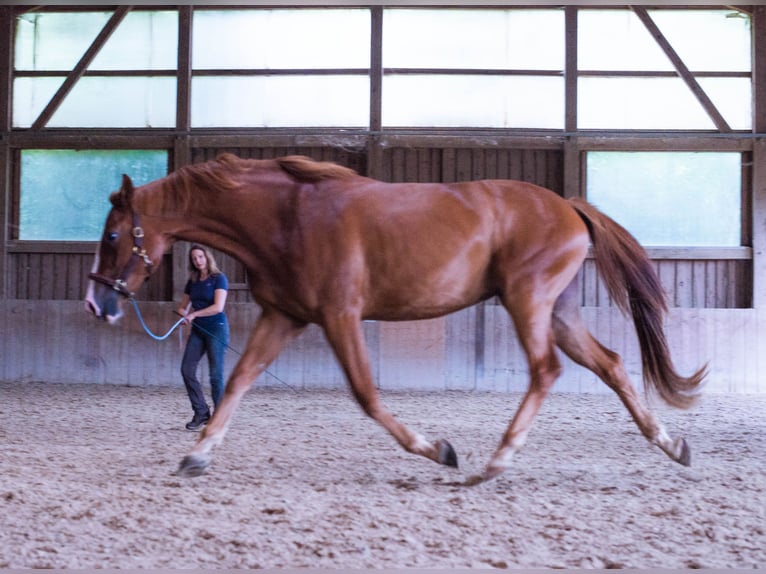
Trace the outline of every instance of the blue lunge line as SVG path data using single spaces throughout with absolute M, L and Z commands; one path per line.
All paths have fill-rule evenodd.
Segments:
M 177 328 L 184 322 L 185 318 L 181 317 L 164 335 L 160 336 L 156 335 L 149 329 L 144 320 L 140 311 L 137 303 L 135 299 L 131 297 L 130 300 L 133 305 L 139 320 L 143 328 L 148 335 L 157 341 L 161 341 L 167 339 L 173 332 Z
M 134 308 L 140 322 L 144 330 L 149 336 L 158 341 L 166 340 L 173 332 L 177 328 L 184 323 L 186 317 L 181 317 L 164 335 L 160 336 L 154 334 L 147 326 L 143 318 L 137 303 L 134 297 L 130 297 L 130 300 Z M 241 357 L 241 353 L 222 341 L 203 327 L 195 323 L 191 323 L 191 326 L 200 330 L 222 343 L 229 349 Z M 264 369 L 264 372 L 295 392 L 295 388 L 267 370 Z

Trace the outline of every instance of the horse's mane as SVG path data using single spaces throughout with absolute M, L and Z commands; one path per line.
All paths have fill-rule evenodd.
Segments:
M 314 182 L 331 179 L 348 179 L 357 175 L 357 172 L 350 168 L 345 167 L 332 162 L 321 161 L 317 161 L 305 156 L 298 155 L 280 157 L 276 161 L 280 168 L 297 180 L 309 182 Z
M 167 215 L 184 213 L 192 202 L 205 201 L 209 194 L 199 194 L 197 190 L 227 191 L 237 189 L 242 185 L 241 175 L 245 170 L 261 167 L 277 167 L 296 180 L 307 182 L 315 182 L 331 179 L 347 179 L 358 175 L 354 170 L 331 162 L 316 161 L 308 157 L 297 155 L 281 157 L 274 160 L 263 160 L 243 159 L 229 153 L 225 153 L 218 156 L 213 160 L 181 167 L 163 179 L 161 212 Z
M 196 189 L 221 190 L 231 190 L 239 188 L 241 184 L 237 177 L 247 166 L 248 162 L 232 154 L 226 153 L 217 156 L 214 160 L 182 167 L 169 174 L 164 180 L 162 213 L 181 213 L 185 212 L 193 198 L 197 201 L 203 199 L 194 194 Z

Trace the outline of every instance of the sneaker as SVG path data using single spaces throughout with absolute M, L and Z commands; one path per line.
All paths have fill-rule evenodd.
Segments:
M 206 416 L 198 418 L 196 414 L 191 421 L 185 425 L 185 428 L 190 431 L 197 431 L 205 427 L 210 417 Z

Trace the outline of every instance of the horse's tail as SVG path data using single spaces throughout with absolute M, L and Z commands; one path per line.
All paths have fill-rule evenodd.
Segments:
M 654 388 L 665 402 L 677 408 L 688 408 L 696 403 L 703 380 L 707 373 L 707 364 L 689 377 L 682 377 L 676 372 L 671 359 L 662 322 L 668 309 L 661 283 L 644 249 L 632 235 L 623 227 L 583 199 L 573 198 L 569 201 L 587 225 L 591 237 L 597 270 L 605 282 L 610 296 L 623 313 L 632 315 L 641 351 L 644 384 Z

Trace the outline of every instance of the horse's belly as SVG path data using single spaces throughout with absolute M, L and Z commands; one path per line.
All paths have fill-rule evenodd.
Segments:
M 422 269 L 401 268 L 378 280 L 372 277 L 366 305 L 366 316 L 383 320 L 407 320 L 438 317 L 469 306 L 489 296 L 486 278 L 486 267 L 455 263 L 451 265 L 442 266 L 438 268 Z

